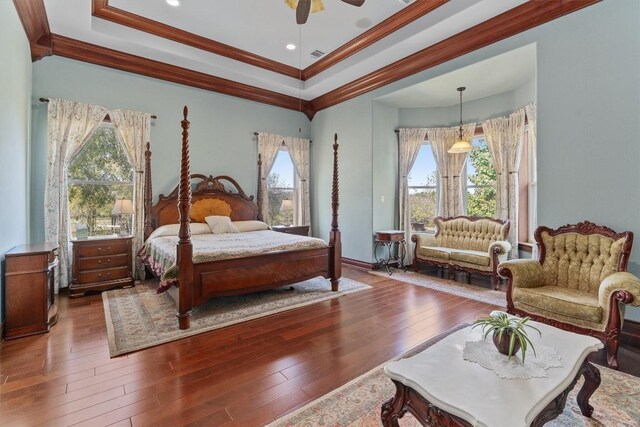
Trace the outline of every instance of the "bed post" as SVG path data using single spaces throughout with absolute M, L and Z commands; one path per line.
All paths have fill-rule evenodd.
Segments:
M 179 191 L 178 196 L 178 200 L 179 222 L 180 226 L 178 235 L 179 239 L 177 247 L 177 258 L 179 293 L 179 300 L 177 316 L 179 321 L 179 329 L 188 329 L 190 326 L 190 317 L 193 304 L 192 293 L 193 276 L 192 261 L 192 256 L 193 250 L 190 238 L 190 221 L 191 199 L 190 173 L 189 152 L 189 135 L 188 131 L 190 123 L 187 119 L 188 111 L 187 105 L 183 110 L 183 114 L 184 118 L 181 122 L 182 130 L 182 142 Z
M 151 158 L 150 143 L 147 141 L 145 153 L 145 167 L 144 176 L 145 180 L 144 185 L 144 240 L 146 241 L 150 234 L 152 233 L 153 229 L 151 222 L 152 191 L 151 168 Z
M 262 193 L 262 164 L 261 155 L 259 152 L 258 157 L 258 177 L 257 200 L 257 204 L 258 208 L 257 221 L 264 221 L 262 213 L 263 196 Z
M 341 235 L 338 224 L 339 192 L 338 165 L 338 138 L 337 133 L 334 135 L 333 154 L 333 170 L 332 193 L 332 200 L 331 204 L 332 210 L 332 218 L 331 229 L 329 239 L 330 251 L 329 268 L 332 291 L 338 291 L 340 276 L 341 278 Z

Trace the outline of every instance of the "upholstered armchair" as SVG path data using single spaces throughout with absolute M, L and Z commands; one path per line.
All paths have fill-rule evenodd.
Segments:
M 617 370 L 617 352 L 620 340 L 625 304 L 640 305 L 640 279 L 626 271 L 633 240 L 632 232 L 616 233 L 611 229 L 588 222 L 583 222 L 573 225 L 567 225 L 554 230 L 546 227 L 539 227 L 534 234 L 539 252 L 539 260 L 524 259 L 507 261 L 500 264 L 498 270 L 500 275 L 508 280 L 506 295 L 508 313 L 527 316 L 559 328 L 600 338 L 606 342 L 608 365 Z

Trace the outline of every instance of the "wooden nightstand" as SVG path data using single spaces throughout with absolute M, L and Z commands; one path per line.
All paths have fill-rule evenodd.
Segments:
M 72 241 L 73 249 L 73 255 L 72 282 L 69 287 L 71 297 L 83 296 L 86 291 L 101 291 L 119 287 L 126 287 L 133 286 L 134 282 L 132 275 L 132 237 L 115 237 L 98 239 L 76 240 Z
M 302 226 L 272 226 L 273 231 L 304 236 L 309 236 L 309 225 L 304 225 Z
M 54 272 L 58 264 L 57 251 L 58 245 L 54 243 L 45 243 L 43 244 L 31 244 L 18 246 L 5 254 L 5 277 L 6 287 L 5 291 L 6 321 L 4 333 L 6 339 L 16 338 L 41 333 L 48 332 L 51 326 L 56 323 L 58 317 L 56 297 L 54 293 Z

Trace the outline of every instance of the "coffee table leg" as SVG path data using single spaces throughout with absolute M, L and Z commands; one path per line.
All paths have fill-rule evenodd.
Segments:
M 404 385 L 398 382 L 392 380 L 396 388 L 396 394 L 390 399 L 382 405 L 381 412 L 381 419 L 383 427 L 399 427 L 398 419 L 403 417 L 406 411 L 404 408 L 406 393 L 406 389 Z
M 584 383 L 577 396 L 577 402 L 583 415 L 590 418 L 593 412 L 593 408 L 589 403 L 589 399 L 591 396 L 599 386 L 601 382 L 601 378 L 600 371 L 586 360 L 585 360 L 581 367 L 581 372 L 584 377 Z

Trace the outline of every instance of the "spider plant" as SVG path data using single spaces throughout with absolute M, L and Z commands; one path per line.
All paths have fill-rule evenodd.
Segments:
M 485 340 L 489 334 L 493 332 L 494 343 L 500 352 L 509 356 L 509 360 L 520 348 L 523 364 L 524 362 L 527 349 L 530 347 L 533 351 L 535 356 L 535 349 L 527 334 L 525 326 L 536 331 L 541 335 L 540 330 L 533 326 L 527 323 L 530 319 L 529 317 L 519 318 L 507 315 L 506 313 L 496 313 L 494 315 L 476 320 L 473 324 L 472 329 L 479 326 L 482 328 L 483 336 Z M 501 349 L 499 343 L 505 333 L 508 338 L 508 347 L 506 352 Z

